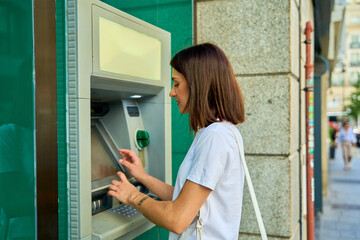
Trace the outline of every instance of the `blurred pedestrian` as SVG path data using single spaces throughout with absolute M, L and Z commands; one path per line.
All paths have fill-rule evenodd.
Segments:
M 335 154 L 336 140 L 338 132 L 334 127 L 333 129 L 330 125 L 330 141 L 331 139 L 330 144 L 330 159 L 334 159 L 335 158 Z
M 349 121 L 344 121 L 340 130 L 338 138 L 338 143 L 341 145 L 345 166 L 344 170 L 350 170 L 351 168 L 352 150 L 352 146 L 356 147 L 356 144 L 357 140 L 352 128 L 350 126 Z

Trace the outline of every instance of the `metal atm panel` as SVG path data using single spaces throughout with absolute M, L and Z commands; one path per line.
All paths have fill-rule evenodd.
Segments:
M 137 106 L 136 102 L 118 102 L 110 105 L 110 110 L 106 115 L 100 118 L 96 117 L 92 119 L 91 134 L 91 150 L 92 170 L 91 174 L 92 184 L 92 239 L 117 239 L 122 240 L 135 238 L 139 231 L 139 225 L 143 232 L 155 226 L 143 217 L 135 208 L 121 204 L 107 195 L 107 190 L 112 180 L 119 180 L 115 171 L 123 171 L 126 175 L 128 179 L 136 185 L 135 181 L 123 166 L 119 165 L 117 161 L 121 157 L 116 149 L 123 147 L 131 148 L 130 141 L 134 139 L 128 135 L 129 129 L 125 117 L 128 113 L 128 105 L 133 107 Z M 138 126 L 135 120 L 132 125 Z M 140 119 L 140 114 L 135 117 Z
M 69 233 L 70 239 L 132 239 L 154 225 L 141 215 L 134 213 L 106 195 L 107 188 L 113 179 L 118 178 L 113 172 L 124 171 L 129 180 L 136 184 L 128 172 L 119 165 L 117 161 L 120 157 L 117 152 L 118 148 L 127 148 L 142 154 L 145 164 L 145 170 L 151 175 L 171 184 L 171 101 L 168 95 L 170 90 L 171 76 L 169 63 L 171 54 L 169 33 L 97 0 L 76 0 L 74 4 L 74 17 L 68 18 L 69 38 L 67 44 L 69 60 L 67 63 L 70 69 L 68 73 L 69 84 L 72 88 L 69 92 L 68 116 L 69 122 L 69 182 Z M 132 60 L 127 61 L 122 54 L 137 54 L 135 50 L 144 49 L 134 45 L 137 41 L 128 41 L 129 47 L 126 42 L 116 43 L 117 37 L 102 31 L 104 26 L 116 26 L 123 29 L 129 33 L 121 36 L 121 40 L 131 35 L 140 36 L 155 44 L 148 56 L 156 62 L 155 67 L 148 60 L 140 61 Z M 109 40 L 108 44 L 116 53 L 107 64 L 103 65 L 104 49 L 100 43 L 101 39 Z M 147 131 L 150 138 L 150 145 L 144 149 L 139 148 L 137 130 Z M 122 66 L 132 62 L 127 73 L 127 67 L 121 71 L 117 71 L 117 67 L 112 65 L 112 61 L 122 61 Z M 99 106 L 107 106 L 102 114 L 94 114 L 92 106 L 97 104 Z M 112 42 L 119 44 L 121 51 L 115 51 L 111 46 Z M 137 62 L 141 63 L 141 67 L 134 66 Z M 132 115 L 138 111 L 139 116 Z M 137 56 L 145 56 L 144 52 Z M 139 189 L 142 185 L 136 185 Z M 143 139 L 139 142 L 148 141 Z

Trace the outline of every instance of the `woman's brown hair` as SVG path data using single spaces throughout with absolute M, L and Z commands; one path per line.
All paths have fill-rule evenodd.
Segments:
M 245 121 L 245 111 L 242 93 L 236 79 L 231 65 L 228 59 L 222 50 L 213 44 L 209 43 L 204 43 L 187 48 L 177 53 L 172 59 L 170 64 L 175 70 L 184 75 L 189 88 L 189 98 L 185 108 L 189 110 L 190 126 L 196 133 L 199 128 L 206 127 L 215 122 L 226 121 L 236 124 L 241 123 Z

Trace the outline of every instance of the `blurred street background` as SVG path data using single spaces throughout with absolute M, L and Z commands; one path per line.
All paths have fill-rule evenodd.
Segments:
M 340 148 L 337 148 L 335 152 L 335 158 L 330 160 L 329 161 L 329 184 L 328 195 L 323 200 L 323 212 L 316 215 L 316 233 L 315 235 L 317 240 L 360 240 L 360 160 L 360 156 L 354 157 L 352 160 L 352 166 L 350 171 L 344 171 L 344 164 Z

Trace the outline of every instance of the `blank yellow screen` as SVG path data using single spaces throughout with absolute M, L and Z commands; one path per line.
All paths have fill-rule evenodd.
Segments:
M 120 74 L 154 80 L 161 80 L 161 43 L 159 40 L 134 30 L 102 17 L 99 17 L 99 64 L 100 70 Z

